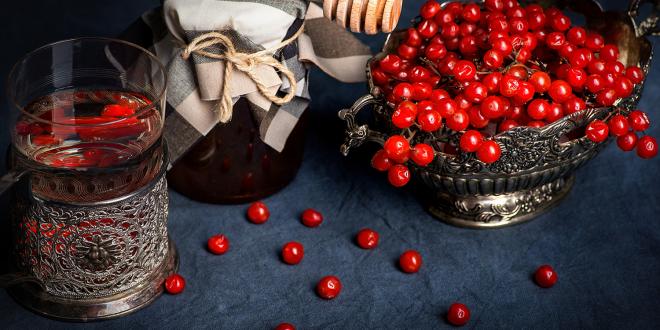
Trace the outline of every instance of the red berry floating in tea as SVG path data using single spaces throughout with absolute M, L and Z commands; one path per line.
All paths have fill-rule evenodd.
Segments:
M 14 127 L 14 140 L 16 148 L 29 158 L 46 166 L 62 168 L 75 168 L 82 170 L 87 168 L 116 166 L 126 163 L 135 158 L 155 143 L 161 135 L 162 117 L 158 107 L 148 107 L 152 102 L 143 95 L 133 92 L 106 90 L 62 90 L 36 99 L 24 107 Z M 140 113 L 136 115 L 138 108 Z

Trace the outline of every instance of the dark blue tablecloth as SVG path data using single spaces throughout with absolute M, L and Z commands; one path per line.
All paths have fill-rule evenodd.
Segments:
M 244 220 L 245 205 L 223 206 L 200 204 L 171 191 L 169 229 L 178 246 L 181 259 L 180 273 L 188 279 L 185 293 L 175 296 L 165 295 L 142 311 L 120 319 L 84 325 L 97 328 L 270 328 L 283 321 L 294 323 L 300 328 L 445 328 L 444 312 L 453 301 L 462 301 L 473 310 L 469 327 L 490 328 L 651 328 L 660 324 L 660 159 L 645 161 L 611 146 L 577 173 L 575 188 L 561 205 L 530 223 L 497 230 L 466 230 L 447 225 L 429 216 L 408 190 L 391 188 L 384 177 L 369 168 L 367 155 L 354 154 L 344 159 L 337 151 L 343 135 L 336 111 L 367 91 L 362 84 L 339 84 L 316 70 L 312 78 L 312 121 L 304 163 L 295 181 L 281 193 L 266 199 L 273 216 L 265 225 L 253 225 Z M 13 62 L 25 52 L 50 41 L 81 35 L 115 35 L 157 1 L 48 1 L 24 0 L 5 3 L 0 11 L 1 28 L 0 76 L 5 78 Z M 0 291 L 0 328 L 78 328 L 84 326 L 48 320 L 19 307 L 4 291 Z M 660 63 L 655 61 L 640 107 L 648 111 L 654 125 L 650 133 L 660 138 Z M 330 302 L 317 298 L 313 289 L 318 279 L 330 273 L 341 277 L 344 287 L 340 296 Z M 420 273 L 410 275 L 399 272 L 394 263 L 405 249 L 418 249 L 425 259 Z M 280 246 L 291 239 L 304 243 L 306 256 L 299 266 L 284 265 L 277 256 Z M 559 275 L 559 283 L 551 289 L 541 289 L 531 281 L 531 273 L 543 263 L 553 264 Z M 371 227 L 381 234 L 381 245 L 373 251 L 360 250 L 353 242 L 354 234 L 363 227 Z M 231 250 L 224 256 L 213 256 L 204 249 L 206 238 L 217 233 L 224 233 L 231 239 Z M 313 230 L 299 224 L 298 213 L 311 206 L 323 212 L 326 219 L 322 226 Z M 411 18 L 421 1 L 407 1 L 402 20 Z M 376 50 L 384 37 L 362 37 Z M 1 144 L 6 145 L 8 137 L 6 120 L 2 120 Z M 606 8 L 625 8 L 624 4 L 609 0 Z M 7 101 L 2 95 L 2 119 L 7 117 Z

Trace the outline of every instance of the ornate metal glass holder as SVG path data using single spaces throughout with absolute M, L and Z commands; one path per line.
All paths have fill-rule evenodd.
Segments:
M 495 228 L 519 223 L 536 217 L 561 201 L 569 192 L 574 182 L 574 171 L 595 156 L 607 143 L 595 144 L 581 134 L 579 138 L 570 138 L 573 132 L 578 133 L 592 120 L 606 118 L 613 110 L 609 108 L 590 108 L 570 115 L 542 128 L 517 127 L 492 137 L 502 148 L 501 159 L 491 164 L 485 164 L 470 154 L 462 153 L 456 156 L 437 152 L 433 163 L 424 168 L 412 167 L 413 173 L 423 188 L 431 191 L 433 196 L 427 203 L 430 213 L 441 220 L 457 226 L 476 228 Z M 613 12 L 604 12 L 599 4 L 592 0 L 577 0 L 569 2 L 557 1 L 557 5 L 565 5 L 574 12 L 585 15 L 588 27 L 603 34 L 607 41 L 618 45 L 622 62 L 627 66 L 639 65 L 647 75 L 654 49 L 646 36 L 659 34 L 656 28 L 658 1 L 651 1 L 654 5 L 653 14 L 641 23 L 637 23 L 639 5 L 644 1 L 632 0 L 627 13 Z M 347 125 L 345 142 L 341 148 L 343 154 L 367 141 L 383 144 L 387 136 L 394 133 L 393 127 L 388 124 L 392 111 L 371 79 L 371 60 L 367 67 L 370 93 L 358 99 L 350 109 L 340 110 L 339 116 Z M 365 125 L 358 125 L 355 118 L 358 112 L 368 105 L 373 105 L 378 132 Z M 641 96 L 643 83 L 635 88 L 633 95 L 614 104 L 625 113 L 635 108 Z M 399 31 L 390 35 L 382 52 L 374 57 L 372 61 L 380 59 L 395 50 L 406 31 Z
M 0 283 L 8 287 L 9 294 L 25 307 L 48 317 L 73 321 L 86 321 L 118 317 L 135 311 L 149 304 L 162 293 L 164 279 L 178 268 L 178 259 L 175 247 L 167 232 L 168 196 L 165 175 L 167 166 L 166 147 L 157 145 L 152 154 L 137 170 L 151 177 L 150 181 L 136 190 L 108 199 L 85 203 L 46 199 L 37 188 L 42 186 L 34 180 L 45 181 L 46 174 L 32 173 L 15 187 L 12 218 L 17 273 L 1 276 Z M 124 182 L 141 179 L 126 178 L 132 173 L 115 173 L 115 180 L 102 180 L 91 185 L 98 188 L 109 185 L 115 185 L 117 180 Z M 148 174 L 148 169 L 155 166 L 155 173 Z

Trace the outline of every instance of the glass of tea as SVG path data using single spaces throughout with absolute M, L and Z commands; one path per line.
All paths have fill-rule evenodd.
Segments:
M 176 270 L 178 260 L 167 230 L 168 198 L 165 171 L 168 165 L 167 147 L 162 137 L 166 88 L 166 69 L 155 56 L 139 46 L 120 40 L 100 38 L 81 38 L 57 42 L 34 50 L 17 62 L 8 77 L 8 94 L 12 107 L 10 115 L 12 142 L 9 173 L 0 179 L 0 191 L 14 185 L 10 195 L 15 272 L 4 276 L 0 287 L 11 285 L 10 294 L 24 306 L 54 318 L 83 321 L 116 317 L 139 309 L 154 300 L 162 291 L 162 284 L 166 276 Z
M 62 168 L 110 167 L 130 162 L 155 143 L 161 135 L 163 125 L 164 97 L 166 86 L 165 70 L 159 60 L 152 54 L 139 46 L 121 40 L 101 38 L 80 38 L 57 42 L 37 49 L 28 54 L 13 67 L 8 79 L 9 97 L 14 106 L 12 138 L 14 146 L 25 157 L 44 166 Z
M 65 40 L 46 45 L 29 53 L 16 63 L 8 78 L 8 94 L 12 107 L 10 119 L 13 150 L 19 165 L 14 171 L 3 178 L 4 185 L 18 180 L 23 173 L 30 171 L 59 172 L 74 172 L 79 177 L 83 172 L 92 177 L 113 171 L 125 171 L 130 168 L 143 166 L 145 153 L 159 144 L 164 121 L 166 78 L 165 68 L 157 58 L 144 48 L 122 40 L 95 37 Z M 94 193 L 77 186 L 70 193 Z

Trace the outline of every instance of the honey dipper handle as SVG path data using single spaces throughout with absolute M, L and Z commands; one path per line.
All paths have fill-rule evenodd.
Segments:
M 348 28 L 353 32 L 359 32 L 369 34 L 375 34 L 379 32 L 389 33 L 394 30 L 400 17 L 402 4 L 403 0 L 323 0 L 323 12 L 325 17 L 343 27 Z

